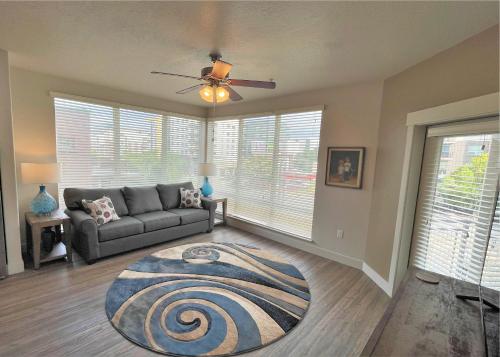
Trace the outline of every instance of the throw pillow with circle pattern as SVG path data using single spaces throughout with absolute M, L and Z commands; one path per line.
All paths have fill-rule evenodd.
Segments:
M 181 199 L 180 208 L 204 208 L 202 207 L 201 196 L 201 190 L 199 189 L 190 189 L 180 188 Z
M 105 196 L 97 200 L 92 201 L 83 199 L 82 201 L 82 205 L 87 213 L 95 220 L 98 225 L 102 225 L 111 221 L 119 220 L 120 218 L 116 213 L 113 203 L 109 197 Z

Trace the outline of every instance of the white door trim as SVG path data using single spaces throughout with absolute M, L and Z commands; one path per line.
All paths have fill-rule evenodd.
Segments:
M 488 116 L 497 115 L 499 110 L 499 102 L 500 98 L 498 92 L 489 94 L 439 106 L 421 110 L 407 114 L 406 126 L 429 125 L 442 124 L 450 122 L 484 117 Z
M 409 254 L 409 249 L 413 227 L 413 220 L 416 204 L 420 171 L 426 127 L 430 125 L 449 123 L 450 122 L 499 115 L 499 92 L 489 94 L 414 112 L 407 114 L 407 134 L 403 165 L 393 247 L 389 276 L 388 286 L 384 284 L 384 288 L 390 291 L 389 295 L 393 295 L 407 269 Z

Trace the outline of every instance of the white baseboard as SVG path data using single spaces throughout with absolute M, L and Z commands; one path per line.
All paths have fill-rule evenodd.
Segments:
M 392 287 L 391 287 L 389 282 L 383 278 L 374 270 L 368 265 L 364 262 L 363 261 L 362 267 L 362 271 L 374 282 L 390 297 L 392 297 Z
M 291 236 L 269 229 L 232 217 L 228 217 L 228 225 L 278 242 L 325 258 L 331 260 L 359 269 L 361 269 L 363 264 L 361 260 L 338 253 L 318 246 L 312 241 Z
M 392 297 L 392 288 L 389 282 L 383 278 L 374 270 L 362 260 L 344 255 L 318 246 L 312 241 L 295 237 L 245 221 L 232 217 L 228 217 L 227 221 L 228 225 L 278 242 L 337 262 L 361 270 L 390 297 Z

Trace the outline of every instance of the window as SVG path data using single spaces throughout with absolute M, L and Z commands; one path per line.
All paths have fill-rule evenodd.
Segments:
M 481 283 L 484 286 L 495 290 L 500 291 L 500 198 L 497 201 L 491 233 L 487 255 L 485 259 L 485 263 L 484 270 Z
M 451 153 L 450 152 L 451 143 L 447 143 L 442 145 L 442 151 L 441 156 L 443 159 L 446 158 L 450 158 Z
M 307 238 L 311 237 L 318 154 L 322 112 L 321 110 L 303 112 L 275 114 L 218 120 L 208 123 L 208 158 L 217 165 L 218 175 L 212 179 L 217 194 L 228 197 L 228 211 L 230 215 L 294 235 Z
M 103 188 L 110 187 L 152 185 L 163 182 L 173 182 L 192 181 L 198 183 L 197 166 L 204 154 L 204 122 L 198 119 L 178 115 L 126 108 L 116 105 L 98 104 L 60 97 L 55 97 L 54 101 L 56 125 L 57 157 L 62 169 L 59 190 L 60 206 L 64 207 L 62 191 L 67 187 L 96 187 Z
M 497 203 L 495 197 L 499 165 L 499 133 L 487 132 L 483 134 L 440 135 L 428 137 L 426 141 L 413 239 L 413 263 L 418 267 L 462 280 L 479 283 L 483 262 L 483 253 L 486 245 L 491 219 Z M 500 256 L 496 253 L 490 252 L 484 271 L 484 275 L 487 286 L 500 290 L 499 277 Z M 490 246 L 498 246 L 500 239 L 498 235 L 498 222 L 493 227 Z M 454 147 L 451 151 L 444 147 Z

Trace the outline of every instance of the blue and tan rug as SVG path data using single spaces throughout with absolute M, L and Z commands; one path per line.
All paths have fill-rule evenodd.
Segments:
M 107 315 L 113 326 L 128 339 L 146 348 L 165 354 L 179 356 L 221 356 L 238 354 L 262 347 L 282 337 L 292 330 L 304 316 L 309 305 L 310 296 L 307 282 L 297 268 L 280 258 L 256 248 L 230 243 L 199 243 L 179 246 L 160 251 L 146 257 L 131 265 L 119 275 L 108 291 L 105 306 Z

